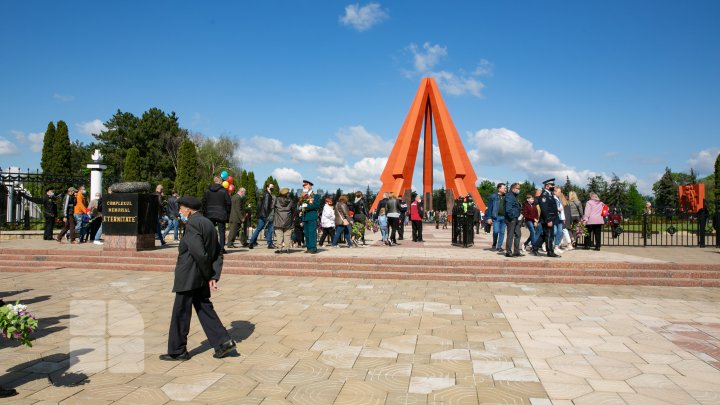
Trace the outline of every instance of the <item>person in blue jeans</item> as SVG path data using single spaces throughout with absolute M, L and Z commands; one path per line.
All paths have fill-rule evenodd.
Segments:
M 268 221 L 268 217 L 272 214 L 273 200 L 272 192 L 274 188 L 273 183 L 266 183 L 261 203 L 257 206 L 257 215 L 258 221 L 257 226 L 250 239 L 248 247 L 251 249 L 257 245 L 257 240 L 261 231 L 267 226 L 271 226 L 271 222 Z M 269 249 L 274 249 L 275 247 L 272 240 L 272 233 L 266 233 L 266 237 Z
M 347 205 L 348 197 L 345 195 L 340 196 L 336 205 L 335 206 L 335 225 L 336 231 L 332 241 L 332 247 L 339 247 L 338 242 L 341 234 L 345 233 L 345 239 L 349 248 L 353 247 L 351 236 L 351 229 L 352 225 L 350 221 L 352 220 L 349 214 L 349 210 Z
M 502 247 L 504 238 L 506 224 L 505 223 L 505 203 L 504 199 L 507 191 L 507 186 L 503 183 L 498 183 L 496 187 L 497 191 L 489 197 L 486 213 L 487 223 L 493 226 L 493 243 L 491 249 L 500 252 L 504 251 Z
M 162 239 L 164 240 L 167 234 L 172 230 L 174 231 L 174 241 L 178 241 L 178 227 L 179 223 L 178 219 L 179 215 L 179 207 L 177 203 L 178 198 L 177 197 L 178 194 L 177 191 L 173 190 L 171 195 L 167 201 L 166 211 L 167 225 L 166 229 L 162 232 Z

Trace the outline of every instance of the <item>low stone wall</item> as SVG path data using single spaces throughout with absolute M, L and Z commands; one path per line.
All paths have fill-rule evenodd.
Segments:
M 28 239 L 39 240 L 43 240 L 44 231 L 40 230 L 32 230 L 10 231 L 6 231 L 0 230 L 0 240 L 21 240 Z M 55 237 L 59 231 L 53 233 Z

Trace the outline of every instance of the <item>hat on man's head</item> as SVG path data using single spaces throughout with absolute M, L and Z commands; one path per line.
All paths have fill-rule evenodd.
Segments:
M 177 202 L 179 206 L 183 206 L 196 211 L 201 209 L 202 205 L 201 201 L 197 198 L 193 196 L 183 196 L 177 200 Z
M 312 187 L 313 185 L 314 187 L 314 184 L 308 180 L 303 180 L 303 185 L 307 184 L 308 185 Z
M 547 185 L 549 184 L 554 185 L 555 181 L 555 178 L 553 178 L 543 181 L 543 185 Z
M 285 187 L 284 187 L 280 189 L 279 194 L 280 195 L 284 196 L 288 194 L 289 193 L 289 189 Z

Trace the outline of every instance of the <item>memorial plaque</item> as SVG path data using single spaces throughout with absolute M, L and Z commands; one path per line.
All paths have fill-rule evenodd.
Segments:
M 103 231 L 106 241 L 104 249 L 109 250 L 139 250 L 153 248 L 158 217 L 158 205 L 157 196 L 149 194 L 129 193 L 112 193 L 104 196 L 103 223 Z

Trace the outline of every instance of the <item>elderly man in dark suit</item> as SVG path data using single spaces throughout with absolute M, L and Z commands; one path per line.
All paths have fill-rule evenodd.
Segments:
M 212 222 L 199 212 L 202 206 L 201 201 L 194 197 L 187 196 L 178 199 L 180 219 L 186 223 L 184 236 L 179 243 L 179 253 L 176 265 L 173 290 L 176 294 L 170 326 L 168 344 L 168 353 L 160 356 L 160 360 L 188 360 L 190 356 L 186 348 L 193 306 L 197 314 L 201 325 L 210 343 L 215 349 L 214 358 L 223 358 L 237 347 L 221 322 L 210 300 L 211 290 L 216 290 L 223 263 L 223 257 L 215 228 Z

